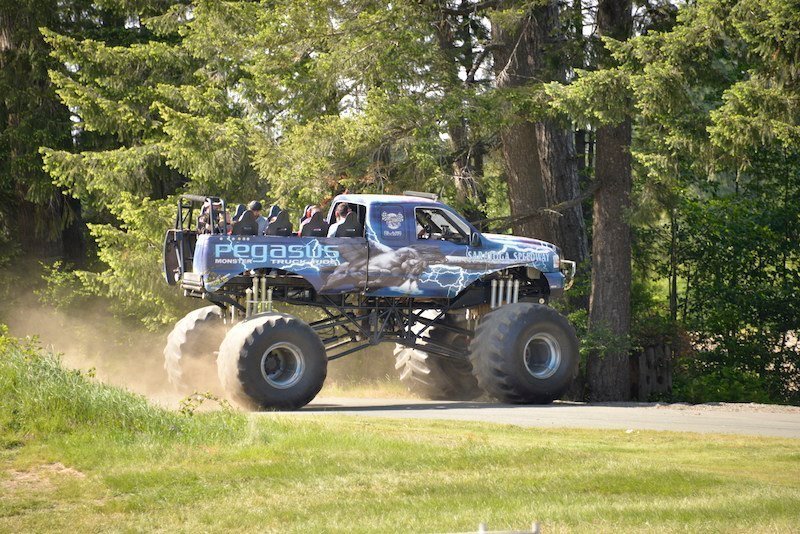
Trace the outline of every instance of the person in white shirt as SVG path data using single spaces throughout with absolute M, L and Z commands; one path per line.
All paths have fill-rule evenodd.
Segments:
M 336 222 L 330 225 L 327 236 L 330 237 L 335 237 L 338 227 L 343 223 L 347 216 L 352 210 L 350 208 L 348 204 L 343 202 L 339 204 L 336 208 L 335 212 Z

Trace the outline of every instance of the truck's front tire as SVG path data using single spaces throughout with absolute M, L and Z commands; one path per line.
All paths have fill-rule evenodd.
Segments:
M 574 330 L 565 317 L 550 307 L 532 303 L 516 303 L 503 306 L 484 316 L 478 325 L 470 349 L 470 357 L 475 375 L 481 387 L 488 393 L 503 402 L 518 404 L 544 404 L 552 402 L 566 392 L 578 372 L 579 358 L 579 346 Z
M 220 380 L 230 399 L 247 408 L 259 410 L 276 409 L 297 409 L 311 401 L 321 389 L 327 374 L 327 357 L 323 343 L 311 327 L 299 319 L 288 314 L 272 313 L 245 320 L 233 327 L 220 345 L 217 365 Z
M 164 365 L 169 381 L 179 393 L 189 393 L 193 390 L 219 392 L 220 387 L 214 367 L 216 351 L 225 334 L 225 326 L 222 319 L 222 311 L 216 304 L 194 310 L 178 321 L 168 337 L 164 352 L 165 361 Z

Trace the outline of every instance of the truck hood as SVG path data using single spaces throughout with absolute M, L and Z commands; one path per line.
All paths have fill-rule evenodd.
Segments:
M 562 252 L 556 245 L 543 241 L 530 238 L 499 234 L 482 233 L 482 250 L 486 253 L 489 264 L 505 264 L 528 265 L 534 267 L 543 272 L 554 272 L 559 270 L 559 260 Z
M 531 238 L 514 236 L 505 234 L 481 233 L 482 236 L 494 242 L 501 243 L 507 245 L 518 245 L 524 247 L 532 247 L 545 248 L 554 251 L 558 251 L 559 247 L 548 242 Z

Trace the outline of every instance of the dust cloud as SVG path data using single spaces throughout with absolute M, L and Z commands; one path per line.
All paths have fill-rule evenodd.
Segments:
M 149 332 L 137 324 L 129 325 L 115 317 L 100 303 L 82 307 L 78 310 L 63 311 L 41 305 L 34 295 L 15 302 L 13 314 L 6 311 L 0 321 L 7 325 L 11 334 L 18 337 L 36 336 L 44 349 L 60 354 L 63 364 L 68 368 L 92 371 L 97 379 L 106 383 L 123 387 L 146 396 L 159 403 L 172 406 L 177 404 L 184 395 L 176 391 L 168 381 L 164 368 L 163 349 L 168 332 Z
M 3 310 L 0 322 L 8 326 L 11 334 L 18 337 L 36 336 L 44 349 L 59 354 L 64 365 L 69 368 L 93 372 L 97 380 L 136 392 L 163 406 L 176 408 L 191 390 L 179 390 L 169 383 L 164 366 L 163 350 L 171 327 L 158 332 L 149 332 L 136 322 L 124 320 L 113 316 L 101 301 L 75 309 L 59 310 L 41 304 L 35 296 L 31 294 L 15 300 L 12 310 Z M 392 354 L 393 344 L 385 343 L 329 363 L 326 385 L 321 395 L 346 395 L 363 393 L 372 396 L 382 396 L 381 391 L 394 396 L 403 389 L 396 380 Z M 211 358 L 206 362 L 195 362 L 191 369 L 193 386 L 220 396 L 224 396 L 216 375 L 216 362 Z

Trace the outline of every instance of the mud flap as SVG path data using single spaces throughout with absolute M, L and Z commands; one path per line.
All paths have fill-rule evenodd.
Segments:
M 175 229 L 168 229 L 165 235 L 163 246 L 163 274 L 168 285 L 176 285 L 183 275 L 185 271 L 181 244 L 183 236 L 183 232 Z

